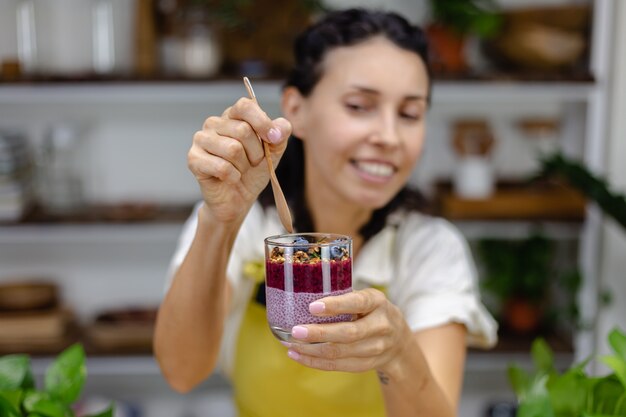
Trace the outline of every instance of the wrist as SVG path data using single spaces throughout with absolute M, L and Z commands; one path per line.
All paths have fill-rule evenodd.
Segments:
M 197 235 L 216 238 L 220 238 L 222 241 L 229 242 L 234 242 L 240 228 L 245 218 L 245 215 L 227 222 L 221 220 L 215 217 L 210 209 L 209 209 L 204 202 L 199 209 L 198 214 L 198 218 Z
M 398 351 L 393 355 L 391 359 L 384 364 L 377 370 L 381 383 L 387 382 L 388 384 L 392 382 L 403 382 L 408 380 L 415 381 L 415 374 L 420 375 L 420 386 L 430 377 L 430 371 L 425 359 L 422 354 L 421 349 L 412 332 L 407 327 L 406 336 L 401 339 L 405 342 L 400 344 Z

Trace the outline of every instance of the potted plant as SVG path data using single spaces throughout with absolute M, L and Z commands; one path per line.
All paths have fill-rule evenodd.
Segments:
M 37 389 L 31 368 L 29 355 L 17 354 L 0 357 L 0 416 L 5 417 L 75 417 L 72 406 L 79 396 L 86 378 L 85 353 L 81 345 L 75 344 L 59 354 L 53 363 L 46 370 L 43 389 Z M 98 414 L 83 417 L 113 417 L 113 405 Z
M 501 17 L 496 11 L 496 3 L 492 0 L 430 0 L 432 23 L 428 25 L 426 29 L 430 43 L 431 57 L 431 65 L 435 73 L 452 74 L 457 74 L 467 71 L 467 66 L 465 55 L 465 49 L 466 39 L 470 34 L 482 38 L 487 38 L 496 34 L 501 24 Z
M 517 417 L 603 417 L 626 416 L 626 334 L 618 329 L 613 329 L 607 337 L 614 354 L 602 357 L 599 359 L 613 371 L 605 376 L 590 376 L 584 371 L 589 360 L 574 365 L 564 372 L 559 374 L 554 365 L 554 354 L 543 339 L 536 339 L 532 345 L 531 353 L 535 367 L 534 373 L 528 373 L 517 366 L 511 366 L 508 371 L 509 381 L 518 399 Z
M 501 323 L 508 329 L 516 333 L 523 334 L 535 331 L 541 323 L 545 313 L 551 278 L 555 274 L 554 255 L 554 243 L 540 234 L 535 234 L 525 239 L 519 240 L 489 239 L 483 239 L 478 242 L 478 255 L 484 270 L 484 278 L 481 284 L 484 291 L 492 296 L 495 302 L 495 313 Z
M 185 0 L 192 7 L 203 7 L 212 18 L 217 27 L 226 71 L 242 75 L 261 77 L 284 72 L 292 66 L 291 52 L 294 38 L 312 19 L 313 14 L 326 10 L 323 0 L 301 0 L 293 1 L 279 0 Z

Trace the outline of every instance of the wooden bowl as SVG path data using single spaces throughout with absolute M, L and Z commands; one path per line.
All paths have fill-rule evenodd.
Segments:
M 591 18 L 591 8 L 587 5 L 573 5 L 569 6 L 540 7 L 511 10 L 503 13 L 504 23 L 502 31 L 498 36 L 486 41 L 484 45 L 486 54 L 497 64 L 508 69 L 517 69 L 553 72 L 571 69 L 580 65 L 588 48 L 588 35 Z
M 34 282 L 13 282 L 0 284 L 0 310 L 14 311 L 33 310 L 37 310 L 54 307 L 58 304 L 58 289 L 55 284 L 42 282 Z

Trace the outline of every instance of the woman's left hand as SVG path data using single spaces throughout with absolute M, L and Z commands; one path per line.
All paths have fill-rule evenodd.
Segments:
M 290 358 L 306 366 L 322 370 L 337 371 L 360 372 L 374 369 L 383 372 L 396 360 L 401 358 L 404 348 L 410 344 L 412 333 L 399 309 L 389 301 L 383 293 L 374 289 L 367 289 L 338 296 L 327 297 L 310 304 L 311 313 L 320 317 L 325 317 L 343 314 L 352 314 L 356 316 L 355 321 L 335 323 L 298 325 L 292 329 L 292 337 L 305 343 L 283 343 L 290 348 L 288 354 Z

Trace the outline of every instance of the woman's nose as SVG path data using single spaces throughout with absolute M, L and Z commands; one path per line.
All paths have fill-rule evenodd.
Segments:
M 378 119 L 370 137 L 370 141 L 377 146 L 392 147 L 400 145 L 400 138 L 397 127 L 397 121 L 395 115 L 382 115 Z

